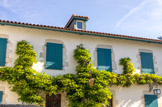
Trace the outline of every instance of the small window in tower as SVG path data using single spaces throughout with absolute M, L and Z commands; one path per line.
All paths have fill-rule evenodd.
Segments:
M 77 29 L 83 29 L 83 22 L 81 21 L 77 21 Z

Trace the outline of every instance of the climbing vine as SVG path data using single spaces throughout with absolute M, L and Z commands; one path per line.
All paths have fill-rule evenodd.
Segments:
M 123 67 L 124 74 L 131 73 L 131 75 L 134 71 L 135 73 L 135 67 L 134 69 L 133 63 L 130 63 L 131 59 L 129 57 L 127 58 L 121 58 L 120 61 L 120 65 L 124 66 Z
M 112 98 L 111 97 L 111 93 L 107 87 L 108 84 L 106 78 L 105 80 L 105 76 L 102 73 L 95 69 L 92 63 L 91 56 L 88 50 L 87 50 L 81 45 L 80 44 L 74 52 L 74 57 L 77 61 L 79 65 L 77 66 L 76 71 L 77 72 L 76 75 L 75 81 L 76 87 L 74 88 L 72 87 L 67 89 L 67 96 L 70 102 L 70 106 L 73 107 L 99 107 L 104 104 L 108 104 L 108 99 Z M 92 86 L 89 85 L 89 80 L 92 78 L 94 78 L 94 85 Z
M 44 94 L 47 93 L 52 93 L 56 94 L 58 90 L 58 86 L 57 85 L 51 76 L 47 76 L 49 75 L 39 73 L 32 68 L 33 63 L 36 62 L 36 54 L 34 50 L 33 52 L 33 47 L 25 41 L 20 41 L 22 42 L 18 42 L 17 46 L 16 53 L 19 57 L 17 58 L 15 62 L 15 66 L 12 68 L 7 67 L 1 68 L 0 69 L 0 80 L 4 81 L 8 81 L 8 83 L 12 85 L 11 90 L 19 95 L 19 100 L 23 101 L 21 102 L 31 103 L 35 103 L 41 105 L 44 100 Z
M 71 74 L 59 75 L 54 77 L 44 74 L 39 73 L 32 68 L 34 62 L 36 64 L 36 54 L 31 45 L 25 41 L 21 41 L 17 43 L 16 55 L 17 53 L 18 57 L 15 62 L 15 67 L 6 67 L 0 68 L 0 81 L 6 81 L 12 85 L 11 90 L 19 95 L 19 99 L 23 102 L 41 105 L 43 105 L 46 94 L 56 94 L 60 92 L 67 92 L 67 97 L 69 101 L 69 106 L 74 107 L 101 107 L 107 104 L 109 104 L 108 99 L 110 99 L 112 94 L 107 87 L 108 86 L 116 85 L 124 87 L 128 87 L 132 85 L 132 84 L 139 85 L 152 84 L 156 83 L 157 84 L 162 85 L 162 77 L 154 74 L 141 74 L 133 73 L 135 70 L 132 63 L 130 63 L 130 58 L 124 58 L 120 60 L 120 65 L 123 65 L 124 74 L 122 75 L 116 74 L 112 72 L 102 71 L 95 69 L 92 63 L 91 56 L 88 50 L 83 47 L 83 45 L 79 45 L 74 51 L 74 58 L 78 61 L 78 65 L 76 68 L 76 74 Z

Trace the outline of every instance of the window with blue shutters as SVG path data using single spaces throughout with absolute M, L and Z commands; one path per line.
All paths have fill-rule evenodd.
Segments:
M 157 96 L 155 95 L 144 95 L 145 99 L 145 107 L 158 107 Z
M 141 67 L 142 73 L 145 73 L 154 74 L 154 70 L 153 57 L 152 53 L 142 52 L 140 53 L 141 59 Z
M 5 38 L 0 38 L 0 66 L 5 66 L 6 52 L 7 43 L 7 39 Z
M 112 62 L 111 53 L 111 49 L 97 48 L 97 61 L 98 69 L 100 70 L 104 70 L 112 72 Z
M 3 93 L 4 92 L 0 91 L 0 104 L 2 104 Z
M 47 43 L 47 47 L 46 45 L 47 49 L 46 54 L 46 69 L 51 69 L 62 70 L 63 64 L 63 45 L 62 44 L 52 43 Z

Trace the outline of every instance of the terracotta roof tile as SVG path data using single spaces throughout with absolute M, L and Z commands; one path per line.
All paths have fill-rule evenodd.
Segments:
M 12 21 L 0 20 L 0 23 L 8 23 L 20 25 L 34 26 L 41 27 L 50 28 L 64 30 L 71 31 L 82 32 L 92 34 L 97 34 L 107 36 L 117 37 L 128 38 L 134 39 L 145 40 L 151 41 L 162 42 L 162 40 L 148 38 L 138 37 L 123 35 L 116 34 L 106 33 L 100 32 L 90 31 L 82 30 L 72 29 L 61 27 L 50 26 L 44 25 L 35 24 L 20 22 Z M 85 17 L 88 18 L 86 16 L 78 16 L 81 17 Z
M 89 17 L 88 16 L 84 16 L 74 15 L 74 14 L 70 17 L 76 17 L 85 18 L 89 19 Z

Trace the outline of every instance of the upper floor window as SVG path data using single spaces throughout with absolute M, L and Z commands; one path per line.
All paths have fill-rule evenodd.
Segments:
M 76 22 L 77 24 L 77 29 L 83 29 L 83 21 L 78 21 Z
M 47 48 L 46 53 L 46 69 L 51 69 L 62 70 L 63 64 L 63 44 L 53 43 L 47 43 L 46 48 L 47 46 L 46 50 Z
M 97 62 L 98 68 L 99 70 L 103 70 L 112 72 L 112 60 L 111 53 L 111 49 L 97 48 Z
M 141 60 L 141 67 L 142 73 L 145 73 L 154 74 L 154 70 L 153 57 L 152 53 L 144 52 L 140 52 Z
M 7 39 L 5 38 L 0 38 L 0 66 L 5 66 L 5 65 L 6 59 L 5 61 L 6 57 L 6 53 L 7 43 Z

